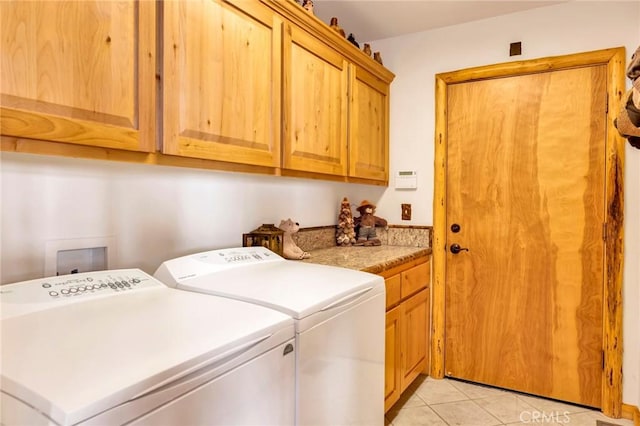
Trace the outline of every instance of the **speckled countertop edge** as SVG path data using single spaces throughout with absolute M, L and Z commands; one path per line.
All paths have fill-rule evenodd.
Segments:
M 409 261 L 431 254 L 431 248 L 419 247 L 382 245 L 380 246 L 371 246 L 365 247 L 361 246 L 339 247 L 334 247 L 318 249 L 310 251 L 311 257 L 302 262 L 321 264 L 342 267 L 378 274 Z

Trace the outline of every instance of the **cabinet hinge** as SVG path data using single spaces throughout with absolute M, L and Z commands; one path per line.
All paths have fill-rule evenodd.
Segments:
M 606 98 L 605 103 L 606 101 L 605 108 L 605 113 L 608 114 L 609 110 L 609 95 L 610 94 L 606 93 Z
M 605 222 L 603 222 L 602 227 L 602 238 L 605 242 L 607 239 L 607 223 Z
M 604 372 L 605 366 L 605 352 L 603 349 L 601 352 L 601 359 L 602 369 Z

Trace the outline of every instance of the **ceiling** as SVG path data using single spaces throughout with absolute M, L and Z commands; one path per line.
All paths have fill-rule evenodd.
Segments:
M 329 23 L 332 17 L 337 17 L 339 24 L 347 34 L 353 33 L 357 41 L 372 41 L 463 23 L 560 3 L 567 1 L 547 1 L 503 0 L 493 1 L 477 0 L 473 1 L 461 0 L 314 0 L 314 14 L 323 21 Z

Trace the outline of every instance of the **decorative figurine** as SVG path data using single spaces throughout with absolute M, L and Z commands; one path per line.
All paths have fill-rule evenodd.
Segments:
M 355 219 L 356 226 L 359 228 L 358 231 L 357 245 L 372 246 L 377 246 L 381 245 L 381 241 L 377 236 L 375 226 L 387 227 L 388 224 L 386 220 L 380 217 L 374 216 L 376 206 L 367 200 L 363 200 L 357 209 L 360 214 L 360 216 Z
M 356 243 L 356 239 L 355 226 L 350 204 L 346 196 L 341 203 L 338 219 L 338 225 L 336 231 L 336 246 L 350 246 Z
M 314 7 L 313 0 L 303 0 L 302 5 L 303 8 L 309 12 L 309 13 L 314 14 Z
M 360 48 L 360 46 L 358 42 L 356 40 L 353 34 L 351 32 L 347 38 L 347 40 L 357 47 L 358 48 Z
M 290 218 L 286 220 L 281 220 L 280 224 L 278 228 L 283 231 L 283 258 L 294 260 L 306 259 L 310 257 L 310 254 L 298 247 L 292 236 L 293 234 L 297 233 L 300 227 L 298 222 L 295 222 Z
M 382 65 L 383 63 L 380 52 L 375 52 L 374 55 L 374 60 Z
M 370 44 L 366 43 L 364 45 L 363 51 L 366 55 L 371 56 L 372 52 L 371 49 Z
M 338 25 L 338 18 L 336 17 L 332 17 L 330 23 L 330 27 L 335 31 L 339 33 L 342 37 L 346 37 L 344 30 Z

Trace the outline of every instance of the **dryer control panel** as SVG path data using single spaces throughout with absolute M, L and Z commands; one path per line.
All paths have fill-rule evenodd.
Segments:
M 102 297 L 119 293 L 151 288 L 166 288 L 163 284 L 139 269 L 124 269 L 118 270 L 98 271 L 44 278 L 0 286 L 0 301 L 3 319 L 12 316 L 49 308 L 92 298 Z

